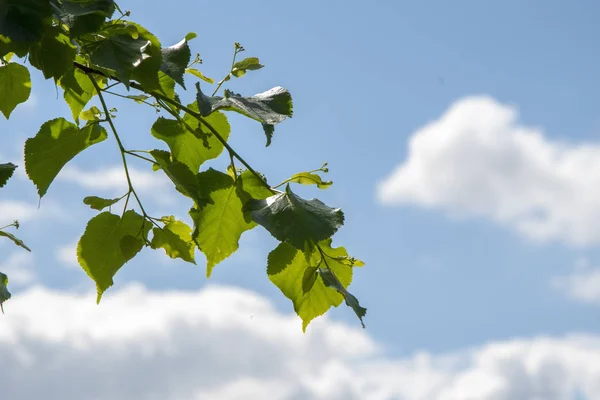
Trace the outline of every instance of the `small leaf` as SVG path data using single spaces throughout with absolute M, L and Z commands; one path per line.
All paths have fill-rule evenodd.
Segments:
M 9 239 L 14 242 L 14 244 L 26 250 L 31 252 L 31 249 L 27 246 L 25 245 L 23 241 L 19 239 L 12 234 L 11 233 L 0 230 L 0 236 L 2 237 L 6 237 Z
M 263 200 L 254 200 L 247 203 L 245 210 L 251 213 L 252 219 L 270 232 L 278 240 L 289 243 L 301 250 L 312 243 L 331 237 L 344 222 L 344 216 L 341 210 L 329 207 L 317 199 L 306 200 L 294 194 L 288 185 L 284 193 L 277 194 Z
M 317 269 L 317 267 L 307 267 L 304 273 L 302 284 L 303 293 L 305 294 L 309 292 L 313 287 L 316 280 L 318 276 Z
M 93 96 L 97 94 L 94 86 L 90 78 L 93 77 L 101 89 L 105 86 L 106 78 L 99 75 L 87 75 L 80 70 L 76 68 L 70 71 L 60 79 L 59 84 L 64 89 L 64 99 L 70 108 L 75 122 L 79 125 L 79 117 L 81 112 Z M 89 120 L 96 119 L 95 116 L 89 116 L 85 115 Z
M 102 113 L 96 106 L 92 106 L 91 108 L 85 111 L 84 111 L 79 114 L 79 118 L 88 121 L 100 121 L 102 118 Z
M 73 62 L 75 59 L 77 48 L 73 45 L 68 37 L 62 33 L 60 27 L 49 27 L 44 33 L 42 40 L 31 47 L 29 55 L 29 61 L 31 65 L 42 71 L 45 79 L 53 78 L 57 80 L 65 74 L 69 70 L 73 69 Z
M 337 278 L 330 268 L 319 268 L 318 270 L 319 274 L 322 278 L 325 286 L 330 287 L 336 290 L 344 297 L 346 305 L 352 308 L 359 319 L 363 328 L 365 328 L 363 318 L 366 314 L 367 308 L 361 307 L 357 298 L 347 291 Z
M 17 166 L 11 163 L 3 163 L 5 164 L 0 164 L 0 188 L 5 186 L 10 177 L 12 176 Z
M 143 102 L 149 98 L 151 97 L 147 95 L 128 95 L 124 97 L 126 97 L 131 99 L 135 101 L 139 104 L 143 103 Z
M 293 175 L 287 182 L 292 182 L 307 185 L 315 184 L 320 189 L 326 189 L 330 187 L 333 183 L 332 181 L 323 181 L 321 177 L 317 174 L 308 172 L 302 172 Z
M 166 174 L 173 183 L 178 191 L 184 195 L 192 199 L 197 205 L 206 202 L 205 189 L 199 185 L 196 175 L 184 164 L 178 161 L 173 161 L 169 152 L 158 150 L 152 150 L 150 153 L 155 159 L 159 168 Z
M 44 196 L 52 182 L 66 163 L 82 151 L 92 145 L 107 139 L 107 131 L 97 123 L 90 124 L 81 129 L 63 118 L 58 118 L 44 123 L 35 137 L 27 140 L 25 144 L 25 168 L 28 175 L 38 189 L 38 193 L 40 197 Z
M 189 33 L 185 35 L 185 40 L 189 41 L 188 42 L 197 37 L 197 34 L 194 32 L 189 32 Z
M 281 87 L 276 87 L 265 92 L 249 97 L 244 97 L 225 90 L 225 97 L 216 96 L 212 97 L 204 95 L 200 89 L 200 84 L 196 82 L 197 92 L 196 98 L 200 112 L 204 117 L 217 110 L 234 111 L 260 122 L 263 126 L 267 139 L 267 146 L 270 145 L 274 129 L 274 125 L 279 123 L 288 117 L 292 117 L 293 111 L 292 99 L 289 91 Z
M 247 70 L 256 70 L 260 69 L 264 67 L 260 62 L 258 58 L 254 57 L 248 57 L 241 61 L 235 63 L 232 69 L 232 75 L 238 78 L 246 74 Z
M 162 49 L 162 64 L 160 68 L 163 72 L 170 76 L 185 89 L 185 86 L 183 76 L 190 61 L 191 56 L 191 52 L 186 39 L 183 39 L 175 45 Z
M 207 259 L 207 277 L 211 276 L 212 268 L 239 249 L 239 240 L 243 232 L 257 226 L 251 221 L 246 221 L 242 209 L 244 201 L 239 195 L 238 184 L 228 175 L 210 168 L 206 171 L 198 174 L 198 180 L 202 188 L 209 192 L 210 201 L 191 209 L 190 214 L 194 222 L 193 238 L 199 248 L 205 255 Z
M 8 279 L 7 275 L 1 272 L 0 273 L 0 310 L 4 313 L 3 307 L 3 303 L 11 298 L 11 293 L 9 292 L 7 287 L 8 283 Z
M 192 238 L 192 228 L 180 221 L 176 221 L 173 216 L 171 219 L 163 228 L 153 228 L 153 238 L 151 244 L 154 249 L 163 248 L 168 256 L 173 259 L 180 258 L 188 262 L 195 264 L 195 244 Z
M 24 102 L 29 98 L 31 90 L 31 84 L 30 75 L 28 69 L 20 64 L 12 63 L 8 63 L 8 64 L 0 66 L 0 110 L 8 120 L 10 115 L 17 105 Z
M 194 68 L 186 68 L 185 72 L 188 73 L 189 73 L 203 80 L 208 83 L 212 84 L 214 83 L 214 79 L 207 77 L 200 71 Z
M 109 207 L 121 200 L 124 197 L 113 199 L 106 199 L 95 196 L 88 196 L 83 199 L 83 203 L 90 206 L 92 209 L 100 211 L 107 207 Z
M 122 217 L 106 212 L 101 213 L 90 220 L 78 244 L 77 251 L 78 260 L 83 269 L 96 284 L 98 296 L 96 301 L 99 303 L 103 293 L 113 284 L 113 278 L 119 269 L 142 249 L 143 245 L 151 226 L 145 218 L 132 210 L 127 210 Z

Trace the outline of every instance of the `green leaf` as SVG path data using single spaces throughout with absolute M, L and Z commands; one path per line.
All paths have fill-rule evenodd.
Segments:
M 212 84 L 214 83 L 214 79 L 207 77 L 200 71 L 194 68 L 186 68 L 185 72 L 188 73 L 189 73 L 203 80 L 208 83 Z
M 200 167 L 205 161 L 218 157 L 223 150 L 223 144 L 202 125 L 199 124 L 198 120 L 186 114 L 183 120 L 185 124 L 183 124 L 178 121 L 159 117 L 152 127 L 151 132 L 153 136 L 167 143 L 174 159 L 187 165 L 193 173 L 197 173 Z M 230 127 L 225 116 L 221 113 L 214 113 L 205 119 L 210 125 L 214 127 L 225 140 L 229 139 Z M 186 128 L 185 123 L 194 131 L 192 133 Z
M 152 150 L 150 153 L 155 159 L 158 166 L 169 178 L 173 183 L 178 191 L 184 195 L 192 199 L 196 204 L 200 204 L 206 202 L 205 189 L 199 185 L 199 184 L 195 174 L 191 172 L 187 165 L 175 160 L 172 160 L 169 152 L 158 150 Z
M 207 277 L 210 277 L 213 268 L 236 251 L 239 247 L 239 240 L 243 232 L 257 226 L 251 221 L 246 221 L 242 209 L 245 198 L 241 198 L 238 186 L 231 176 L 210 168 L 210 169 L 197 175 L 200 186 L 209 192 L 210 201 L 190 210 L 190 215 L 194 222 L 193 238 L 199 248 L 205 255 L 207 259 Z
M 267 271 L 269 278 L 282 292 L 288 298 L 293 302 L 294 309 L 303 321 L 303 332 L 311 320 L 323 314 L 332 306 L 336 307 L 342 303 L 343 296 L 335 290 L 326 286 L 320 275 L 315 273 L 317 267 L 324 266 L 318 247 L 307 256 L 301 251 L 287 243 L 282 243 L 269 254 Z M 352 282 L 352 268 L 339 262 L 327 260 L 329 266 L 338 278 L 343 288 L 347 286 Z M 319 243 L 335 255 L 345 253 L 345 249 L 341 247 L 332 250 L 328 245 L 331 241 Z
M 11 298 L 11 293 L 9 292 L 7 287 L 8 283 L 8 277 L 4 273 L 0 272 L 0 309 L 4 314 L 3 307 L 3 303 Z
M 57 80 L 61 77 L 68 71 L 73 69 L 73 61 L 75 60 L 76 48 L 67 36 L 62 33 L 60 27 L 50 27 L 45 31 L 41 41 L 33 45 L 30 50 L 29 57 L 30 64 L 42 71 L 45 79 L 53 78 Z
M 185 38 L 188 42 L 197 37 L 197 34 L 194 32 L 188 32 L 190 33 L 186 34 Z
M 140 104 L 147 100 L 147 99 L 151 97 L 147 95 L 128 95 L 124 97 L 126 97 L 131 99 L 135 101 L 139 104 Z
M 79 117 L 81 112 L 93 96 L 97 94 L 94 86 L 90 78 L 94 78 L 101 89 L 105 86 L 106 78 L 99 75 L 87 75 L 78 69 L 74 68 L 68 72 L 60 79 L 59 84 L 64 89 L 64 99 L 70 108 L 74 119 L 77 124 L 79 124 Z
M 260 69 L 264 67 L 260 62 L 258 58 L 254 57 L 248 57 L 241 61 L 235 63 L 232 69 L 232 75 L 238 78 L 244 76 L 248 70 L 256 70 Z
M 88 110 L 84 111 L 79 114 L 79 118 L 84 120 L 87 121 L 100 121 L 102 118 L 102 112 L 95 106 L 91 106 Z
M 2 237 L 6 237 L 12 241 L 14 242 L 14 244 L 28 251 L 31 251 L 29 247 L 25 245 L 23 241 L 19 239 L 12 234 L 8 232 L 0 230 L 0 236 Z
M 25 168 L 28 175 L 38 189 L 38 193 L 40 197 L 44 196 L 51 183 L 66 163 L 86 148 L 107 139 L 107 131 L 97 123 L 90 124 L 81 129 L 63 118 L 58 118 L 44 123 L 35 137 L 27 140 L 25 144 Z
M 28 69 L 20 64 L 12 63 L 8 63 L 8 64 L 0 66 L 0 110 L 7 119 L 18 104 L 25 102 L 29 97 L 31 90 L 31 84 L 30 75 Z
M 346 305 L 352 308 L 359 319 L 363 328 L 365 328 L 363 318 L 366 314 L 367 309 L 361 306 L 360 305 L 358 299 L 346 290 L 331 269 L 327 268 L 318 268 L 318 273 L 322 278 L 325 286 L 332 288 L 336 290 L 344 297 Z
M 3 163 L 5 164 L 0 164 L 0 188 L 5 186 L 8 180 L 13 174 L 17 166 L 11 163 Z
M 326 189 L 330 187 L 333 183 L 332 181 L 323 181 L 321 177 L 317 174 L 308 172 L 303 172 L 295 174 L 290 178 L 286 181 L 291 182 L 307 185 L 315 184 L 320 189 Z
M 101 213 L 90 220 L 78 244 L 77 253 L 79 263 L 86 273 L 96 284 L 98 296 L 96 301 L 99 303 L 103 293 L 113 284 L 113 278 L 119 269 L 142 249 L 151 226 L 145 218 L 132 210 L 127 210 L 122 217 L 106 212 Z
M 281 87 L 276 87 L 265 92 L 249 97 L 244 97 L 225 90 L 225 97 L 216 96 L 210 97 L 203 94 L 200 88 L 200 84 L 196 82 L 197 94 L 196 98 L 199 111 L 204 117 L 217 110 L 234 111 L 253 119 L 262 123 L 267 139 L 267 146 L 270 145 L 274 129 L 274 125 L 293 115 L 293 106 L 291 96 L 288 90 Z
M 142 63 L 142 61 L 150 56 L 144 52 L 151 45 L 151 41 L 143 38 L 134 39 L 128 34 L 120 34 L 104 36 L 98 36 L 96 41 L 88 43 L 83 47 L 83 51 L 89 53 L 91 61 L 96 65 L 114 70 L 118 78 L 129 88 L 129 82 L 135 67 Z
M 139 39 L 148 41 L 149 45 L 142 50 L 146 56 L 140 64 L 135 66 L 132 76 L 138 82 L 148 91 L 157 90 L 161 90 L 161 85 L 159 75 L 160 68 L 162 61 L 161 44 L 157 37 L 142 26 L 128 21 L 129 26 L 134 26 L 137 30 Z
M 114 1 L 110 0 L 51 0 L 55 12 L 59 17 L 69 28 L 71 36 L 76 37 L 86 33 L 90 33 L 98 31 L 102 26 L 107 18 L 111 17 L 115 9 Z
M 15 42 L 30 44 L 38 41 L 41 37 L 45 26 L 50 22 L 51 10 L 48 0 L 5 0 L 0 3 L 0 34 L 10 39 Z
M 247 200 L 253 199 L 258 200 L 262 200 L 272 196 L 273 194 L 257 176 L 250 172 L 247 170 L 238 176 L 238 185 L 241 191 L 245 192 Z
M 95 196 L 88 196 L 83 199 L 83 203 L 89 206 L 93 209 L 100 211 L 107 207 L 109 207 L 121 200 L 123 197 L 112 199 L 106 199 Z
M 162 49 L 162 64 L 160 68 L 163 72 L 171 77 L 185 89 L 184 79 L 183 76 L 190 61 L 191 53 L 187 40 L 183 39 L 175 45 Z
M 288 184 L 285 192 L 271 196 L 267 199 L 250 201 L 245 207 L 246 211 L 250 212 L 252 219 L 266 229 L 278 240 L 289 243 L 299 249 L 303 249 L 313 243 L 331 237 L 344 222 L 344 216 L 341 210 L 329 207 L 317 199 L 306 200 L 294 194 Z
M 168 256 L 173 259 L 180 258 L 188 262 L 195 264 L 195 244 L 192 238 L 192 228 L 180 221 L 175 220 L 174 217 L 170 217 L 168 223 L 162 228 L 153 227 L 153 238 L 151 244 L 154 249 L 163 248 Z

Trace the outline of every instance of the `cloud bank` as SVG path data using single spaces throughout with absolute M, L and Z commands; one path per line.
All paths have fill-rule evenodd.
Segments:
M 533 240 L 542 241 L 558 240 L 569 244 L 582 246 L 600 243 L 600 143 L 568 144 L 549 139 L 540 129 L 519 124 L 516 108 L 502 104 L 487 96 L 475 96 L 457 101 L 438 119 L 417 130 L 410 139 L 407 157 L 377 186 L 377 199 L 385 205 L 414 205 L 441 210 L 454 214 L 485 217 L 515 230 Z
M 573 336 L 561 338 L 534 338 L 491 343 L 469 349 L 443 354 L 420 352 L 400 358 L 391 358 L 368 336 L 368 332 L 323 318 L 310 325 L 307 335 L 301 334 L 300 321 L 293 315 L 279 313 L 268 300 L 252 292 L 226 287 L 209 287 L 200 291 L 152 292 L 137 284 L 106 296 L 100 307 L 94 304 L 95 295 L 58 292 L 39 287 L 16 294 L 6 306 L 0 325 L 0 358 L 2 362 L 2 398 L 25 400 L 44 398 L 67 400 L 94 399 L 154 399 L 171 400 L 208 399 L 221 400 L 248 399 L 473 400 L 572 400 L 576 394 L 600 399 L 600 337 Z

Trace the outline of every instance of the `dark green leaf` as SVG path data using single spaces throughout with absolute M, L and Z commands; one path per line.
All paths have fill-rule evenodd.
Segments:
M 93 209 L 100 211 L 107 207 L 109 207 L 114 204 L 121 200 L 124 197 L 112 199 L 106 199 L 95 196 L 88 196 L 83 199 L 83 203 L 89 206 Z
M 162 64 L 160 68 L 163 72 L 170 76 L 178 83 L 185 88 L 184 80 L 183 76 L 191 58 L 191 52 L 186 39 L 184 39 L 172 46 L 162 49 Z
M 365 328 L 363 318 L 366 314 L 367 309 L 360 306 L 358 299 L 346 290 L 333 272 L 328 268 L 319 268 L 318 271 L 319 274 L 322 278 L 325 286 L 330 287 L 336 290 L 344 297 L 346 305 L 352 308 L 359 319 L 363 328 Z
M 180 221 L 175 220 L 174 217 L 170 217 L 168 223 L 162 228 L 153 227 L 153 238 L 151 244 L 153 248 L 163 248 L 168 256 L 173 259 L 180 258 L 188 262 L 195 264 L 195 244 L 192 238 L 192 229 L 186 224 Z
M 313 287 L 316 280 L 318 276 L 317 269 L 319 268 L 315 267 L 307 267 L 305 270 L 302 282 L 302 287 L 304 295 L 305 294 L 309 292 Z
M 111 0 L 51 0 L 56 15 L 68 26 L 72 37 L 76 37 L 83 34 L 95 32 L 99 30 L 105 22 L 106 18 L 110 18 L 114 12 L 115 8 L 115 3 Z
M 50 27 L 45 31 L 41 41 L 31 47 L 29 59 L 31 65 L 42 71 L 45 79 L 53 78 L 57 80 L 67 72 L 73 69 L 73 63 L 76 53 L 76 47 L 72 44 L 67 36 L 61 33 L 60 27 Z
M 99 35 L 96 41 L 88 43 L 84 46 L 83 51 L 89 53 L 91 61 L 96 65 L 114 70 L 118 78 L 128 87 L 131 76 L 135 67 L 142 63 L 150 55 L 146 54 L 146 49 L 151 46 L 151 41 L 143 38 L 133 39 L 129 34 L 117 34 L 101 37 Z
M 239 195 L 238 186 L 231 176 L 212 169 L 198 174 L 198 180 L 202 188 L 208 191 L 211 201 L 190 210 L 190 214 L 194 222 L 193 238 L 199 248 L 205 255 L 207 259 L 207 276 L 210 276 L 213 268 L 236 251 L 239 247 L 239 240 L 243 232 L 252 228 L 256 225 L 251 221 L 246 221 L 242 209 L 244 200 Z
M 194 68 L 186 68 L 185 72 L 188 73 L 189 73 L 203 80 L 208 83 L 213 84 L 214 82 L 215 81 L 211 78 L 207 77 L 200 71 Z
M 98 296 L 96 301 L 99 302 L 103 293 L 113 284 L 113 277 L 123 265 L 142 249 L 143 245 L 151 226 L 143 217 L 132 210 L 127 210 L 122 218 L 108 212 L 101 213 L 90 220 L 78 244 L 77 250 L 78 260 L 84 270 L 96 284 Z
M 267 147 L 271 142 L 274 126 L 293 114 L 293 107 L 290 92 L 281 87 L 276 87 L 265 92 L 249 97 L 243 97 L 228 91 L 225 92 L 226 96 L 222 97 L 218 96 L 210 97 L 203 94 L 200 88 L 200 84 L 196 82 L 198 109 L 203 116 L 207 116 L 212 112 L 217 110 L 234 111 L 260 122 L 263 126 L 267 139 Z
M 174 184 L 176 189 L 181 193 L 190 198 L 197 204 L 203 203 L 206 201 L 205 192 L 205 188 L 201 187 L 199 184 L 195 174 L 191 172 L 187 165 L 175 160 L 172 160 L 169 152 L 158 150 L 152 150 L 150 153 L 155 159 L 159 168 L 165 173 Z
M 0 110 L 8 120 L 10 115 L 17 105 L 26 101 L 29 97 L 31 90 L 31 84 L 30 75 L 28 69 L 20 64 L 12 63 L 8 63 L 8 64 L 0 66 Z
M 250 213 L 253 220 L 264 227 L 278 240 L 290 243 L 298 249 L 303 249 L 308 245 L 331 237 L 344 222 L 344 216 L 341 210 L 329 207 L 317 199 L 307 200 L 303 199 L 292 192 L 288 185 L 284 193 L 277 194 L 263 200 L 256 200 L 248 202 L 245 208 Z
M 66 163 L 86 148 L 107 139 L 107 131 L 97 123 L 90 124 L 81 129 L 63 118 L 59 118 L 45 122 L 35 137 L 27 140 L 25 144 L 25 168 L 28 175 L 38 189 L 38 194 L 42 197 L 54 179 Z
M 331 181 L 323 181 L 321 177 L 317 174 L 308 172 L 302 172 L 293 175 L 287 182 L 292 182 L 306 185 L 310 185 L 314 184 L 320 189 L 326 189 L 334 183 Z
M 30 44 L 38 41 L 41 37 L 45 27 L 49 24 L 52 12 L 48 0 L 3 0 L 0 4 L 0 34 L 11 39 L 12 41 Z
M 5 186 L 8 180 L 13 174 L 17 166 L 11 163 L 3 163 L 5 164 L 0 164 L 0 188 Z
M 107 79 L 99 75 L 87 75 L 78 69 L 75 68 L 65 74 L 59 82 L 60 86 L 64 89 L 64 100 L 70 107 L 74 120 L 78 125 L 80 114 L 92 97 L 97 94 L 95 88 L 90 79 L 93 77 L 96 81 L 100 88 L 103 88 Z
M 139 36 L 139 40 L 147 40 L 150 44 L 143 50 L 146 56 L 142 62 L 134 68 L 132 78 L 140 83 L 147 91 L 160 90 L 162 88 L 159 75 L 160 67 L 162 63 L 161 44 L 157 37 L 151 33 L 142 26 L 134 23 L 129 22 L 129 26 L 134 26 L 137 30 Z
M 11 293 L 9 292 L 7 287 L 8 283 L 8 277 L 4 273 L 0 272 L 0 309 L 4 314 L 3 307 L 3 303 L 11 298 Z
M 14 244 L 28 251 L 31 251 L 29 247 L 25 245 L 23 241 L 19 239 L 12 234 L 8 232 L 0 230 L 0 235 L 1 237 L 5 237 L 9 239 L 14 242 Z
M 260 62 L 258 58 L 254 57 L 248 57 L 241 61 L 235 63 L 232 69 L 232 75 L 239 78 L 246 74 L 247 70 L 256 70 L 260 69 L 264 67 Z

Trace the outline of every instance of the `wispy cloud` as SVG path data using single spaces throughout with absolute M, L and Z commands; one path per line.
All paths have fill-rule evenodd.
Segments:
M 455 214 L 483 216 L 509 227 L 534 240 L 558 240 L 576 245 L 588 245 L 600 243 L 600 143 L 567 144 L 548 139 L 540 129 L 519 124 L 516 107 L 501 104 L 488 96 L 466 98 L 456 102 L 438 119 L 429 123 L 414 133 L 410 140 L 407 158 L 396 167 L 377 187 L 377 197 L 382 204 L 391 205 L 415 204 L 423 207 L 439 209 Z
M 366 331 L 323 318 L 311 324 L 306 335 L 301 334 L 300 323 L 295 315 L 281 313 L 266 299 L 254 293 L 235 288 L 211 287 L 198 291 L 155 292 L 135 285 L 107 295 L 99 306 L 95 306 L 95 293 L 82 295 L 36 288 L 20 293 L 7 303 L 0 330 L 0 358 L 7 367 L 3 371 L 3 398 L 27 400 L 51 396 L 64 400 L 95 399 L 215 399 L 222 400 L 248 398 L 288 399 L 435 400 L 506 400 L 525 399 L 568 400 L 580 393 L 590 398 L 600 398 L 600 337 L 534 338 L 495 342 L 462 351 L 440 354 L 425 351 L 399 358 L 387 357 Z
M 29 285 L 37 280 L 37 275 L 33 269 L 32 266 L 34 259 L 32 254 L 20 248 L 11 253 L 6 257 L 2 257 L 0 264 L 0 270 L 9 277 L 9 283 L 12 288 L 16 286 L 21 287 Z

